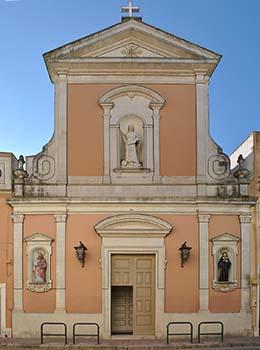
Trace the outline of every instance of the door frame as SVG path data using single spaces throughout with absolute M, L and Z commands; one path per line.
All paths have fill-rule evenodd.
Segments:
M 111 262 L 112 254 L 126 254 L 130 255 L 147 254 L 155 254 L 155 337 L 162 338 L 165 332 L 164 325 L 164 308 L 165 288 L 164 279 L 166 263 L 165 256 L 165 242 L 164 238 L 171 232 L 172 226 L 167 222 L 151 215 L 130 213 L 126 214 L 116 215 L 105 219 L 98 223 L 95 227 L 96 232 L 102 237 L 101 260 L 102 278 L 102 315 L 103 317 L 102 338 L 111 338 Z

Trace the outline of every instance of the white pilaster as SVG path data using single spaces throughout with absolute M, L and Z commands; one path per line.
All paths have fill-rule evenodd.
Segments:
M 153 112 L 154 132 L 154 182 L 159 184 L 160 180 L 160 110 L 164 105 L 164 103 L 151 103 L 150 106 Z
M 6 284 L 4 283 L 0 283 L 0 299 L 1 303 L 0 310 L 0 326 L 1 324 L 0 334 L 3 334 L 6 327 Z
M 104 123 L 104 181 L 105 183 L 109 182 L 110 172 L 110 129 L 109 127 L 111 114 L 111 110 L 115 104 L 111 103 L 102 103 L 99 105 L 103 108 L 104 114 L 103 113 Z
M 67 75 L 61 74 L 55 82 L 55 132 L 56 154 L 56 163 L 57 183 L 62 184 L 66 184 L 67 176 Z
M 23 311 L 23 230 L 24 214 L 12 214 L 13 224 L 13 239 L 14 249 L 13 253 L 14 259 L 14 297 L 14 311 Z
M 56 226 L 56 312 L 59 311 L 65 312 L 65 272 L 66 274 L 65 268 L 65 264 L 66 242 L 66 226 L 67 214 L 62 213 L 62 214 L 55 214 Z
M 208 239 L 208 228 L 210 217 L 210 215 L 204 214 L 198 214 L 199 228 L 200 251 L 200 307 L 200 311 L 208 311 L 209 301 L 209 262 Z
M 248 311 L 249 311 L 249 295 L 250 291 L 249 287 L 250 269 L 250 237 L 249 233 L 250 223 L 252 216 L 250 215 L 240 215 L 241 231 L 241 260 L 242 258 L 241 265 L 241 310 Z
M 208 151 L 208 141 L 209 137 L 208 122 L 208 77 L 206 77 L 204 72 L 196 72 L 196 105 L 197 127 L 197 175 L 198 191 L 198 195 L 206 195 L 206 186 L 205 186 L 207 173 Z

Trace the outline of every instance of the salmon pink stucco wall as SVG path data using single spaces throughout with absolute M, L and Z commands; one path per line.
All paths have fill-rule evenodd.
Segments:
M 103 176 L 104 153 L 103 150 L 104 144 L 103 115 L 103 111 L 98 102 L 101 96 L 107 92 L 119 86 L 114 84 L 68 84 L 68 176 Z M 194 176 L 196 172 L 196 134 L 195 85 L 174 85 L 153 84 L 144 86 L 153 90 L 160 94 L 167 101 L 161 111 L 160 128 L 160 163 L 161 175 L 166 176 Z
M 13 242 L 12 223 L 12 217 L 11 219 L 12 210 L 10 206 L 6 202 L 10 197 L 6 194 L 1 194 L 0 197 L 0 252 L 0 283 L 6 283 L 6 327 L 11 329 L 11 314 L 13 306 L 13 291 L 12 293 L 13 285 L 13 272 L 12 268 L 13 252 L 12 246 Z
M 212 287 L 212 283 L 214 276 L 214 262 L 212 254 L 212 245 L 211 242 L 209 247 L 210 259 L 210 265 L 209 306 L 211 312 L 240 312 L 241 299 L 240 282 L 241 263 L 240 254 L 240 243 L 238 246 L 238 253 L 236 261 L 237 277 L 238 285 L 238 289 L 230 292 L 219 292 L 215 291 Z M 229 233 L 239 238 L 240 238 L 240 224 L 239 217 L 235 215 L 212 215 L 210 219 L 209 226 L 209 238 L 211 239 L 220 235 L 224 233 Z
M 101 301 L 102 295 L 101 266 L 100 267 L 101 239 L 94 229 L 94 226 L 105 217 L 104 215 L 92 214 L 72 214 L 68 216 L 67 223 L 66 257 L 66 261 L 69 262 L 66 266 L 66 310 L 70 313 L 102 313 L 102 303 Z M 86 255 L 85 266 L 81 267 L 80 263 L 76 257 L 74 247 L 79 245 L 79 241 L 82 241 L 88 249 Z
M 103 176 L 103 161 L 104 157 L 103 152 L 103 126 L 104 122 L 103 117 L 103 111 L 98 102 L 100 97 L 108 91 L 118 86 L 115 85 L 106 84 L 69 84 L 68 87 L 68 176 Z
M 50 313 L 55 311 L 56 300 L 55 296 L 56 278 L 55 270 L 56 272 L 56 261 L 55 256 L 56 246 L 55 242 L 56 234 L 56 225 L 54 215 L 25 215 L 24 224 L 24 239 L 36 233 L 41 233 L 39 234 L 45 235 L 54 240 L 52 244 L 51 269 L 51 273 L 52 287 L 54 288 L 47 292 L 42 293 L 32 292 L 26 288 L 27 284 L 28 276 L 28 265 L 27 246 L 25 241 L 24 243 L 24 257 L 23 261 L 24 273 L 24 290 L 23 294 L 24 300 L 24 311 L 30 313 Z
M 166 215 L 161 215 L 160 218 L 170 223 L 173 227 L 172 232 L 165 238 L 166 254 L 167 263 L 165 273 L 165 312 L 184 313 L 197 312 L 199 308 L 199 253 L 198 226 L 197 215 L 176 215 L 172 216 Z M 181 264 L 180 253 L 179 248 L 187 240 L 187 245 L 192 247 L 190 258 L 185 264 L 182 269 Z
M 173 85 L 154 84 L 147 86 L 154 90 L 162 96 L 166 102 L 165 106 L 161 109 L 160 128 L 160 174 L 163 176 L 196 176 L 196 104 L 195 85 Z

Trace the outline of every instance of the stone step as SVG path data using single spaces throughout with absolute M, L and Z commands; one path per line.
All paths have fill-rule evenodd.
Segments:
M 102 345 L 104 344 L 97 345 L 80 343 L 76 345 L 71 344 L 65 345 L 61 343 L 47 343 L 42 345 L 38 344 L 22 343 L 13 343 L 3 342 L 2 343 L 0 339 L 0 350 L 56 350 L 64 349 L 65 350 L 132 350 L 167 350 L 194 349 L 227 350 L 260 350 L 260 341 L 252 342 L 222 343 L 213 343 L 207 342 L 198 344 L 182 343 L 172 343 L 168 345 L 164 344 L 148 344 L 150 343 L 143 344 L 139 343 L 131 344 L 120 344 Z

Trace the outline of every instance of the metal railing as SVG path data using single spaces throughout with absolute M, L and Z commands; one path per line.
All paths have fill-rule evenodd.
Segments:
M 64 337 L 64 341 L 66 346 L 67 344 L 67 325 L 65 323 L 57 322 L 46 322 L 41 324 L 41 344 L 43 344 L 43 337 L 46 336 L 51 337 L 49 336 L 55 337 L 53 336 L 57 337 L 60 336 Z M 51 325 L 56 326 L 64 326 L 64 333 L 44 333 L 44 326 L 53 326 Z
M 169 322 L 167 325 L 167 344 L 169 344 L 169 336 L 171 336 L 186 335 L 190 336 L 190 342 L 193 343 L 193 326 L 191 322 Z M 186 333 L 169 333 L 170 329 L 170 325 L 171 326 L 174 325 L 186 325 L 190 326 L 190 332 Z
M 85 337 L 96 337 L 97 339 L 97 344 L 101 343 L 100 342 L 100 326 L 96 323 L 75 323 L 73 326 L 73 344 L 76 344 L 76 337 L 80 337 L 78 336 Z M 76 327 L 79 326 L 96 326 L 96 333 L 94 334 L 84 333 L 76 333 Z
M 217 322 L 211 321 L 207 321 L 209 322 L 200 322 L 198 326 L 198 342 L 200 343 L 201 334 L 202 335 L 219 335 L 221 336 L 221 340 L 223 343 L 224 335 L 224 326 L 222 322 L 220 321 L 215 321 Z M 221 327 L 221 331 L 219 332 L 201 332 L 201 326 L 204 325 L 209 325 L 207 324 L 211 324 L 220 325 Z

